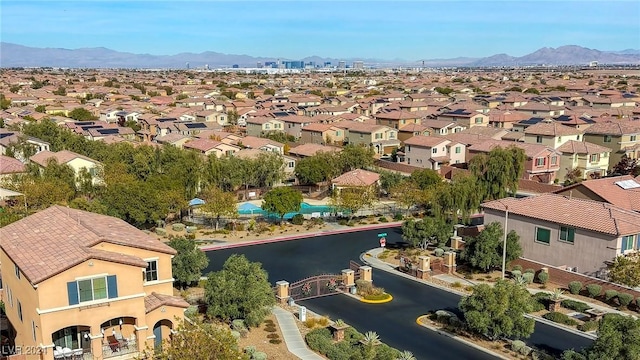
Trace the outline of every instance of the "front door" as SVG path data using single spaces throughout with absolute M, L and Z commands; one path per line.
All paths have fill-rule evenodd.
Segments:
M 154 342 L 154 346 L 155 348 L 159 348 L 162 344 L 162 330 L 161 323 L 159 322 L 157 322 L 154 327 L 153 329 L 153 333 L 155 337 Z

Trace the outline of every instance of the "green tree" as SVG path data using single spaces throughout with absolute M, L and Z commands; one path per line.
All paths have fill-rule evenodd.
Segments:
M 459 305 L 469 329 L 492 340 L 496 340 L 503 337 L 528 338 L 534 331 L 534 320 L 523 316 L 533 311 L 533 304 L 530 293 L 524 288 L 508 280 L 500 280 L 493 285 L 481 284 L 474 286 L 472 295 L 463 298 Z
M 420 220 L 409 219 L 402 224 L 402 238 L 413 246 L 426 249 L 428 245 L 435 245 L 442 246 L 446 244 L 453 232 L 451 226 L 439 218 L 426 217 Z
M 338 159 L 336 154 L 331 152 L 318 152 L 315 155 L 301 159 L 296 163 L 295 174 L 301 184 L 316 184 L 328 181 L 340 174 L 340 170 L 338 168 Z
M 205 289 L 205 300 L 208 306 L 207 315 L 226 321 L 243 318 L 248 326 L 258 326 L 270 312 L 270 307 L 275 305 L 275 298 L 267 273 L 259 262 L 250 262 L 244 255 L 232 254 L 225 262 L 221 271 L 209 273 Z
M 338 189 L 334 189 L 330 201 L 332 206 L 339 210 L 349 212 L 349 222 L 353 218 L 358 211 L 364 208 L 371 207 L 378 198 L 378 191 L 377 186 L 373 185 L 369 186 L 363 186 L 343 187 Z
M 202 192 L 202 197 L 205 202 L 201 207 L 202 210 L 214 216 L 215 220 L 215 229 L 218 229 L 220 219 L 222 216 L 231 217 L 237 214 L 236 201 L 236 197 L 234 193 L 230 192 L 225 192 L 215 186 L 209 186 Z
M 45 113 L 46 111 L 46 106 L 44 105 L 39 105 L 35 107 L 35 111 L 41 113 Z
M 75 120 L 80 121 L 96 120 L 98 118 L 92 114 L 89 110 L 82 108 L 76 108 L 69 112 L 69 117 Z
M 41 172 L 43 179 L 50 181 L 58 181 L 67 184 L 69 188 L 76 190 L 76 176 L 75 172 L 69 165 L 65 164 L 59 164 L 55 158 L 50 158 Z
M 390 189 L 390 195 L 398 204 L 402 205 L 407 212 L 414 206 L 424 205 L 428 203 L 430 199 L 431 191 L 429 190 L 422 190 L 417 186 L 415 182 L 406 179 Z
M 281 223 L 286 213 L 299 211 L 303 198 L 301 192 L 295 189 L 288 187 L 277 187 L 267 192 L 263 198 L 262 209 L 269 212 L 277 214 L 280 218 Z
M 452 222 L 457 222 L 461 219 L 467 222 L 471 214 L 478 210 L 483 199 L 483 194 L 479 186 L 478 181 L 475 176 L 467 174 L 455 174 L 451 183 L 446 183 L 433 189 L 434 206 L 433 210 L 436 216 L 450 218 Z
M 504 234 L 501 224 L 497 222 L 492 222 L 486 226 L 484 230 L 475 237 L 467 239 L 464 249 L 461 254 L 461 258 L 473 266 L 486 272 L 494 268 L 501 267 L 503 250 Z M 506 261 L 509 262 L 517 258 L 523 253 L 519 242 L 519 237 L 515 231 L 511 231 L 507 235 Z
M 178 284 L 183 287 L 188 286 L 198 281 L 202 275 L 202 271 L 209 265 L 209 260 L 205 253 L 199 249 L 194 241 L 183 238 L 172 238 L 167 244 L 177 251 L 176 255 L 172 259 L 172 273 Z
M 634 288 L 640 286 L 640 256 L 616 256 L 609 268 L 609 277 L 610 281 L 628 286 Z
M 373 165 L 373 158 L 374 152 L 372 148 L 367 146 L 356 146 L 352 144 L 345 146 L 338 156 L 342 172 L 346 172 L 358 169 L 363 169 L 369 167 Z
M 275 90 L 271 88 L 266 88 L 263 93 L 266 95 L 269 95 L 274 96 L 275 94 Z
M 58 89 L 53 91 L 54 96 L 55 95 L 62 96 L 66 96 L 67 94 L 66 88 L 63 86 L 59 86 Z
M 407 177 L 401 174 L 396 172 L 386 171 L 380 171 L 380 185 L 381 189 L 388 193 L 390 192 L 392 188 L 396 187 L 407 179 Z
M 448 87 L 443 88 L 441 87 L 435 87 L 435 91 L 443 95 L 447 95 L 451 94 L 454 90 Z
M 420 169 L 422 170 L 417 170 L 410 174 L 410 178 L 413 182 L 417 184 L 419 188 L 423 190 L 437 185 L 442 182 L 442 178 L 437 171 L 429 169 Z
M 152 356 L 150 353 L 148 358 L 153 358 L 159 360 L 228 360 L 249 359 L 239 348 L 237 341 L 228 328 L 224 328 L 218 325 L 210 323 L 206 323 L 197 319 L 190 322 L 184 321 L 180 322 L 171 337 L 171 340 L 163 344 L 162 348 L 156 350 Z
M 590 346 L 580 353 L 570 350 L 563 353 L 562 360 L 598 360 L 602 359 L 631 360 L 640 359 L 640 320 L 630 316 L 626 316 L 615 314 L 606 314 L 599 323 L 598 332 L 598 336 Z
M 509 148 L 495 147 L 487 154 L 480 154 L 473 157 L 469 162 L 469 168 L 478 181 L 478 184 L 485 200 L 493 200 L 503 198 L 509 193 L 515 196 L 518 186 L 518 182 L 524 171 L 524 165 L 526 156 L 523 150 L 514 146 L 507 147 Z
M 5 110 L 11 107 L 11 100 L 6 98 L 4 94 L 0 94 L 0 109 Z

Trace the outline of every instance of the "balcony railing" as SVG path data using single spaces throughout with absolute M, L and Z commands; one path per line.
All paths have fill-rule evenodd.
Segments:
M 130 354 L 138 352 L 138 348 L 136 338 L 121 340 L 107 344 L 104 344 L 102 352 L 104 358 L 108 358 Z

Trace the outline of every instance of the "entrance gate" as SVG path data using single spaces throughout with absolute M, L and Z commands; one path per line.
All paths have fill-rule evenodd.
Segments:
M 330 274 L 325 274 L 308 278 L 292 283 L 289 287 L 289 294 L 290 298 L 296 301 L 326 296 L 334 295 L 344 291 L 345 287 L 342 281 L 342 277 L 340 275 Z

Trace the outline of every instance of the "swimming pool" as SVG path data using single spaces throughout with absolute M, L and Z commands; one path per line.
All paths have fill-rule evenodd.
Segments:
M 299 213 L 305 215 L 319 213 L 320 216 L 325 215 L 325 213 L 330 213 L 335 211 L 334 208 L 328 205 L 313 205 L 303 202 L 301 204 L 300 211 L 296 212 L 292 212 L 285 214 L 284 219 L 290 219 L 294 216 Z M 270 214 L 259 207 L 250 203 L 244 203 L 238 207 L 238 215 L 250 215 L 271 216 L 275 216 L 275 214 Z

